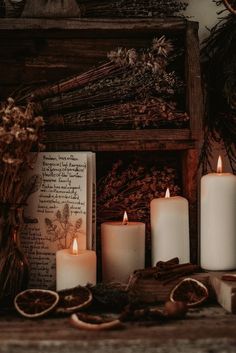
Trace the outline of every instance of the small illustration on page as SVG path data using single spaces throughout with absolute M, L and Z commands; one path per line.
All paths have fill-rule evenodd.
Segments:
M 69 205 L 65 204 L 62 210 L 57 210 L 55 214 L 54 218 L 45 218 L 45 221 L 47 237 L 46 239 L 51 242 L 56 242 L 58 249 L 70 248 L 74 237 L 77 237 L 79 245 L 79 248 L 84 248 L 86 241 L 86 236 L 82 228 L 82 218 L 78 218 L 73 221 L 71 221 Z

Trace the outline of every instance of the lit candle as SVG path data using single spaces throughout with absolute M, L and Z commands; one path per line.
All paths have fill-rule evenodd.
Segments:
M 159 198 L 151 200 L 151 211 L 150 209 L 151 222 L 152 255 L 152 265 L 155 266 L 158 261 L 166 261 L 174 257 L 178 257 L 181 264 L 182 263 L 189 262 L 190 258 L 189 239 L 189 219 L 188 202 L 185 198 L 178 196 L 170 197 L 169 189 L 167 189 L 165 198 Z
M 127 282 L 129 277 L 135 270 L 144 268 L 145 264 L 145 224 L 140 222 L 129 222 L 128 219 L 126 211 L 122 222 L 108 222 L 102 223 L 101 228 L 102 254 L 102 266 L 103 282 Z
M 85 286 L 87 283 L 96 284 L 96 255 L 95 251 L 87 250 L 79 250 L 77 238 L 74 238 L 73 242 L 72 249 L 65 249 L 57 251 L 56 256 L 56 278 L 57 290 L 60 290 L 74 287 L 80 285 Z
M 227 270 L 236 269 L 236 176 L 230 173 L 222 173 L 222 160 L 219 155 L 217 167 L 217 173 L 209 173 L 201 178 L 201 226 L 200 249 L 200 258 L 202 268 L 209 270 Z

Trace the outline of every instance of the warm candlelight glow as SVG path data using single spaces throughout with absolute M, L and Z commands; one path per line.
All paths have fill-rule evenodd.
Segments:
M 74 238 L 72 246 L 72 254 L 74 255 L 78 255 L 78 242 L 77 238 Z
M 219 154 L 217 165 L 217 173 L 222 173 L 222 159 L 220 155 Z
M 167 188 L 165 196 L 165 198 L 170 198 L 170 192 L 169 188 Z
M 126 210 L 124 213 L 123 220 L 122 224 L 125 225 L 129 224 L 128 223 L 128 218 Z

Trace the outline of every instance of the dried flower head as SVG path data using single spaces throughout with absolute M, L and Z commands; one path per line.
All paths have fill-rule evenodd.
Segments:
M 35 116 L 33 103 L 29 103 L 26 107 L 20 107 L 16 105 L 14 99 L 8 98 L 7 102 L 1 103 L 0 108 L 0 178 L 0 199 L 2 202 L 15 203 L 19 203 L 25 200 L 23 186 L 24 174 L 27 168 L 32 166 L 32 158 L 29 156 L 33 146 L 40 148 L 39 140 L 41 128 L 43 125 L 43 121 L 42 117 Z
M 152 47 L 153 51 L 156 51 L 158 55 L 161 55 L 165 57 L 169 56 L 169 54 L 174 50 L 173 45 L 171 41 L 166 39 L 167 38 L 163 35 L 162 37 L 158 38 L 154 38 L 153 41 Z
M 108 58 L 113 62 L 119 65 L 120 66 L 134 66 L 137 60 L 137 53 L 135 49 L 118 48 L 116 51 L 112 51 L 109 53 L 108 54 Z

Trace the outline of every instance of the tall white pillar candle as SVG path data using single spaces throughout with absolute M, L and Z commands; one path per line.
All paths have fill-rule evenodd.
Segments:
M 78 250 L 78 246 L 75 238 L 73 244 L 73 249 L 65 249 L 57 251 L 56 256 L 56 282 L 57 290 L 61 290 L 75 287 L 79 285 L 85 286 L 87 283 L 96 284 L 96 255 L 95 251 L 87 250 Z
M 102 256 L 102 278 L 104 282 L 126 282 L 131 274 L 137 269 L 141 269 L 145 267 L 145 224 L 140 222 L 129 222 L 125 220 L 122 222 L 108 222 L 102 223 L 101 228 Z
M 222 173 L 222 161 L 220 156 L 218 162 L 217 173 L 211 173 L 202 177 L 201 182 L 201 225 L 200 248 L 200 257 L 201 267 L 208 270 L 227 270 L 236 269 L 236 176 L 230 173 Z
M 152 251 L 152 265 L 155 266 L 158 261 L 165 261 L 178 256 L 180 263 L 185 263 L 190 261 L 189 229 L 189 218 L 188 201 L 184 198 L 179 196 L 171 197 L 167 188 L 166 197 L 164 198 L 153 199 L 151 202 L 151 208 L 150 212 L 151 220 L 151 229 Z

